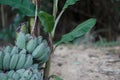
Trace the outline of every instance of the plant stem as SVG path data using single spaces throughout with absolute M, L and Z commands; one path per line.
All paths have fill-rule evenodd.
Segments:
M 55 19 L 57 14 L 58 8 L 58 0 L 54 0 L 53 7 L 53 15 Z
M 49 59 L 46 63 L 44 73 L 44 80 L 48 80 L 50 71 L 51 58 L 51 56 L 53 53 L 53 48 L 52 37 L 50 33 L 49 36 L 49 45 L 51 49 L 51 53 L 50 54 Z
M 35 28 L 38 26 L 36 24 L 38 20 L 37 21 L 38 9 L 38 0 L 35 0 L 36 10 L 35 9 L 35 14 L 34 25 L 32 27 L 31 34 L 34 34 Z
M 58 23 L 62 15 L 65 10 L 62 10 L 58 16 L 55 21 L 54 27 L 52 33 L 51 32 L 53 39 L 54 37 L 55 31 Z
M 50 59 L 46 62 L 44 74 L 44 80 L 48 80 L 49 76 L 50 70 L 51 58 L 48 58 Z
M 50 71 L 51 59 L 51 55 L 53 52 L 53 47 L 52 40 L 53 38 L 51 33 L 49 33 L 49 39 L 51 50 L 50 56 L 48 61 L 47 61 L 45 65 L 44 76 L 44 80 L 48 80 Z M 53 14 L 55 20 L 57 14 L 58 8 L 58 0 L 54 0 L 53 7 Z
M 5 25 L 5 18 L 4 7 L 5 6 L 1 5 L 1 13 L 2 23 L 2 27 L 6 26 Z

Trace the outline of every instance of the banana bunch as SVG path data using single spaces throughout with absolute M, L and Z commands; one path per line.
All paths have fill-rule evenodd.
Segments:
M 31 67 L 26 69 L 21 69 L 14 71 L 16 70 L 11 70 L 7 72 L 3 73 L 4 72 L 0 72 L 0 80 L 43 80 L 43 76 L 41 72 L 38 71 L 38 67 L 33 68 L 35 67 Z M 34 66 L 36 66 L 35 64 Z
M 0 70 L 17 70 L 22 68 L 26 68 L 30 67 L 33 63 L 33 56 L 31 54 L 27 54 L 27 51 L 24 49 L 20 50 L 19 48 L 15 46 L 12 48 L 9 46 L 8 46 L 2 51 L 0 51 Z
M 49 46 L 47 42 L 42 36 L 34 37 L 29 34 L 27 34 L 20 32 L 18 35 L 17 40 L 16 38 L 15 46 L 11 47 L 12 46 L 7 46 L 1 51 L 0 52 L 0 80 L 43 80 L 42 74 L 43 73 L 38 71 L 38 64 L 36 67 L 35 63 L 36 63 L 35 61 L 39 62 L 39 67 L 40 67 L 48 60 L 50 55 L 50 51 L 51 51 Z
M 34 37 L 30 36 L 30 34 L 25 34 L 21 32 L 18 34 L 18 37 L 16 41 L 16 46 L 21 49 L 25 49 L 28 53 L 29 54 L 31 54 L 35 60 L 36 60 L 40 61 L 41 65 L 46 62 L 49 58 L 50 54 L 50 46 L 49 48 L 48 44 L 46 40 L 43 40 L 42 36 Z

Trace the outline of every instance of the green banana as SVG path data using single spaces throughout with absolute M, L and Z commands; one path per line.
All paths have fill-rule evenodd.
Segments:
M 26 54 L 27 50 L 26 52 L 26 49 L 22 49 L 19 54 Z
M 27 34 L 25 35 L 27 43 L 31 38 L 32 40 L 32 36 L 29 34 Z
M 30 40 L 29 41 L 27 44 L 27 51 L 30 53 L 32 53 L 36 47 L 37 45 L 37 38 L 33 38 Z
M 44 43 L 45 46 L 48 46 L 47 40 L 43 40 L 42 43 Z
M 38 69 L 38 64 L 33 64 L 35 65 L 32 65 L 31 69 L 33 72 L 33 74 L 31 78 L 34 76 L 34 78 L 39 79 L 39 80 L 43 80 L 43 78 L 42 74 Z M 37 77 L 38 78 L 36 78 L 36 77 Z M 31 79 L 30 78 L 30 80 L 31 80 Z
M 38 64 L 34 64 L 30 67 L 33 69 L 38 69 Z
M 14 73 L 12 77 L 14 80 L 19 80 L 20 78 L 20 77 L 19 73 L 15 72 Z
M 38 36 L 37 40 L 38 38 L 38 45 L 41 44 L 41 43 L 43 39 L 43 37 L 42 36 Z
M 33 74 L 33 75 L 30 80 L 39 80 L 39 76 L 38 78 L 37 74 Z
M 7 80 L 8 79 L 5 73 L 0 73 L 0 77 L 1 79 L 0 80 Z
M 35 74 L 40 78 L 42 78 L 42 73 L 38 71 L 37 67 L 36 69 L 33 69 L 33 74 Z
M 5 53 L 5 55 L 3 59 L 3 68 L 4 70 L 8 70 L 9 69 L 10 61 L 11 57 L 9 53 Z
M 33 59 L 32 55 L 28 54 L 26 57 L 26 61 L 24 65 L 24 68 L 26 68 L 30 67 L 33 63 Z
M 31 69 L 27 69 L 23 74 L 22 78 L 23 77 L 26 77 L 26 80 L 30 80 L 31 76 L 32 78 L 33 73 Z
M 8 72 L 7 71 L 7 76 L 11 78 L 12 78 L 12 77 L 15 72 L 16 71 L 12 70 Z
M 46 48 L 45 44 L 43 43 L 40 44 L 40 45 L 36 47 L 32 54 L 33 58 L 38 58 L 42 55 Z
M 19 54 L 19 59 L 16 66 L 16 69 L 19 69 L 23 67 L 26 61 L 26 54 L 22 54 L 20 51 L 21 54 Z
M 24 77 L 23 77 L 18 80 L 28 80 Z
M 11 52 L 11 55 L 16 54 L 17 54 L 19 50 L 18 51 L 18 47 L 14 46 Z
M 39 60 L 40 61 L 45 59 L 46 60 L 49 58 L 46 58 L 50 56 L 50 49 L 51 48 L 47 47 L 42 56 L 41 56 L 36 60 Z
M 7 46 L 5 47 L 3 52 L 6 53 L 11 53 L 12 48 L 9 46 Z
M 4 53 L 1 51 L 0 52 L 0 71 L 3 67 L 2 68 L 3 63 Z
M 18 61 L 19 55 L 20 54 L 13 54 L 10 61 L 10 66 L 9 66 L 11 70 L 15 69 L 16 66 Z
M 45 56 L 45 58 L 39 62 L 39 67 L 42 67 L 44 63 L 48 61 L 49 57 Z
M 16 46 L 17 46 L 21 49 L 25 48 L 26 46 L 26 38 L 24 33 L 20 32 L 18 35 L 16 42 Z
M 20 69 L 16 71 L 21 77 L 25 71 L 25 69 Z
M 43 64 L 48 61 L 50 55 L 50 51 L 49 53 L 50 49 L 51 48 L 47 47 L 47 50 L 44 52 L 42 56 L 37 59 L 39 61 L 40 61 L 39 65 L 41 68 Z

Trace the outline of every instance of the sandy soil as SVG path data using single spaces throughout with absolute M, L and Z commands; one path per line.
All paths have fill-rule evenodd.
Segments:
M 51 74 L 54 74 L 59 76 L 65 80 L 120 80 L 120 47 L 106 48 L 99 48 L 89 47 L 87 48 L 83 46 L 76 46 L 66 45 L 68 46 L 63 45 L 61 46 L 60 46 L 56 49 L 55 53 L 52 57 L 51 70 Z

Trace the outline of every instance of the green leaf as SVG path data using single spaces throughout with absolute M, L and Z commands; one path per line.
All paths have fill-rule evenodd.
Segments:
M 33 4 L 32 3 L 30 0 L 0 0 L 0 4 L 7 5 L 8 5 L 14 8 L 15 9 L 16 9 L 21 13 L 27 16 L 34 16 L 35 10 L 35 5 Z
M 51 32 L 53 29 L 55 21 L 53 16 L 43 11 L 40 11 L 38 15 L 39 18 L 43 27 L 44 27 L 44 31 L 47 32 Z
M 67 0 L 64 5 L 63 10 L 65 9 L 70 5 L 76 4 L 75 3 L 79 0 Z
M 68 42 L 74 40 L 75 38 L 83 36 L 84 34 L 91 30 L 94 25 L 95 25 L 96 21 L 97 20 L 92 18 L 90 19 L 89 19 L 82 23 L 77 26 L 74 30 L 67 34 L 63 35 L 61 39 L 57 44 L 58 45 L 62 43 Z
M 55 80 L 64 80 L 59 77 L 55 75 L 51 75 L 50 78 L 53 78 Z

